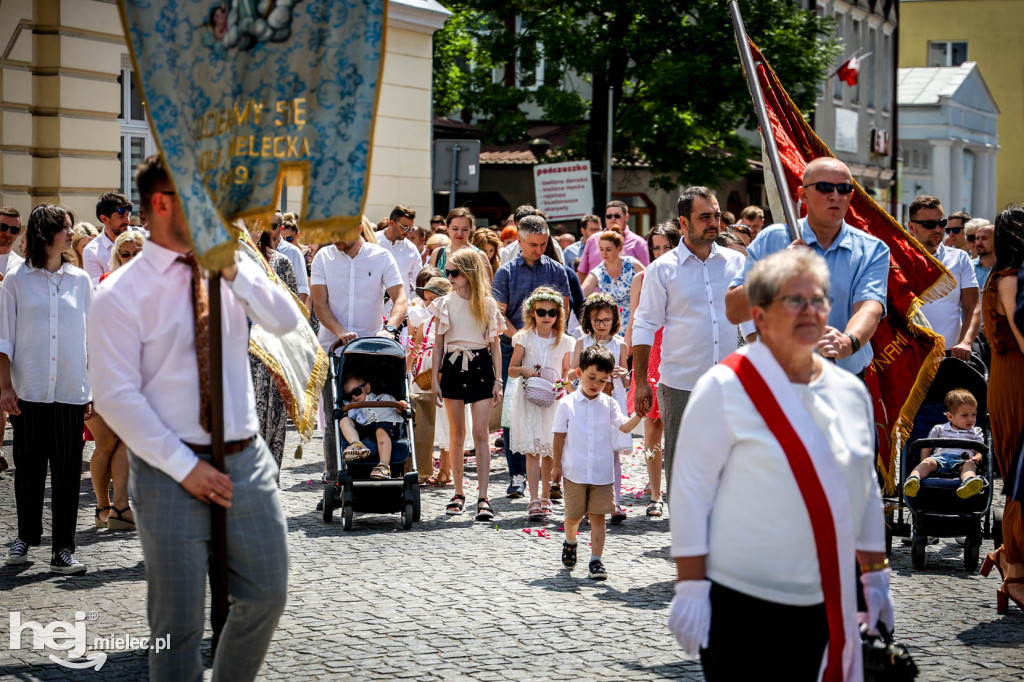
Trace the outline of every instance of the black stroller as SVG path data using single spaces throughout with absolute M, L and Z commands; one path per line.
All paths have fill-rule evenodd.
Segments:
M 335 422 L 335 452 L 338 462 L 338 480 L 325 482 L 323 509 L 324 522 L 332 521 L 336 493 L 341 498 L 343 530 L 352 530 L 353 511 L 369 513 L 401 513 L 403 527 L 408 530 L 420 517 L 420 494 L 413 441 L 413 424 L 411 410 L 402 411 L 396 402 L 360 402 L 357 407 L 393 407 L 400 412 L 404 422 L 399 425 L 399 437 L 393 440 L 390 464 L 391 478 L 386 480 L 372 480 L 369 473 L 379 462 L 376 452 L 361 460 L 346 462 L 341 455 L 346 445 L 337 422 L 349 411 L 341 403 L 344 380 L 354 373 L 369 383 L 372 392 L 388 394 L 409 404 L 405 351 L 397 341 L 379 337 L 365 337 L 354 340 L 337 351 L 337 343 L 329 354 L 333 369 L 332 408 L 327 416 Z M 404 473 L 408 462 L 410 470 Z
M 912 514 L 911 549 L 912 566 L 917 569 L 924 568 L 925 552 L 929 537 L 965 537 L 964 560 L 966 571 L 977 571 L 982 538 L 990 536 L 991 506 L 993 497 L 992 474 L 992 460 L 988 453 L 991 443 L 987 409 L 987 381 L 978 368 L 980 360 L 970 363 L 948 356 L 942 362 L 923 402 L 915 417 L 913 429 L 900 459 L 900 496 Z M 984 490 L 970 498 L 962 499 L 955 494 L 960 483 L 959 477 L 934 474 L 922 480 L 920 490 L 915 497 L 906 497 L 902 491 L 908 476 L 919 462 L 921 448 L 951 447 L 980 453 L 983 459 L 977 473 L 985 483 Z M 956 388 L 967 389 L 978 402 L 978 425 L 984 435 L 985 444 L 970 440 L 950 439 L 927 439 L 930 428 L 946 421 L 944 400 L 947 393 Z M 906 532 L 901 506 L 898 528 Z

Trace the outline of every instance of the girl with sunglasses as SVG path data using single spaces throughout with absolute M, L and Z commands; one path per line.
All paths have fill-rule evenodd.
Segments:
M 557 402 L 545 407 L 527 398 L 527 380 L 538 376 L 549 381 L 567 383 L 575 340 L 565 334 L 566 314 L 563 308 L 563 295 L 548 287 L 539 287 L 523 302 L 524 327 L 512 337 L 513 351 L 509 367 L 509 379 L 517 379 L 510 393 L 509 421 L 511 451 L 526 455 L 530 501 L 527 510 L 530 520 L 542 520 L 552 510 L 550 497 L 539 498 L 537 490 L 550 491 L 553 460 L 553 426 Z
M 444 348 L 444 353 L 434 353 L 432 388 L 439 406 L 444 406 L 449 420 L 449 446 L 456 492 L 445 509 L 448 515 L 462 514 L 466 498 L 464 492 L 464 442 L 466 430 L 465 406 L 469 404 L 473 423 L 473 440 L 477 454 L 478 492 L 476 520 L 489 521 L 495 515 L 487 497 L 490 457 L 488 426 L 492 409 L 502 397 L 499 334 L 503 327 L 497 304 L 491 294 L 489 267 L 472 249 L 465 249 L 451 255 L 447 260 L 445 273 L 454 290 L 430 303 L 428 308 L 436 318 L 435 348 Z

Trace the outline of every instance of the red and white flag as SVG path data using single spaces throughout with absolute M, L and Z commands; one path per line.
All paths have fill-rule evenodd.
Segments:
M 854 56 L 847 60 L 841 65 L 836 72 L 838 80 L 843 81 L 850 87 L 857 86 L 860 63 L 862 57 Z

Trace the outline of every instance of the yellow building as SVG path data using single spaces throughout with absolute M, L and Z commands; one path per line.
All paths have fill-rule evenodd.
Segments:
M 1024 3 L 1020 0 L 904 0 L 900 5 L 899 67 L 958 66 L 964 62 L 976 62 L 1001 112 L 998 124 L 998 139 L 996 205 L 999 210 L 1012 202 L 1024 201 L 1024 193 L 1019 182 L 1024 152 L 1024 43 L 1020 40 L 1024 32 Z
M 139 204 L 132 182 L 133 166 L 156 149 L 135 83 L 116 3 L 109 0 L 3 0 L 0 4 L 0 205 L 14 205 L 26 219 L 31 206 L 44 201 L 68 206 L 79 220 L 95 222 L 96 197 L 110 190 L 120 190 Z M 451 14 L 435 0 L 390 0 L 388 13 L 385 65 L 365 213 L 375 222 L 388 214 L 397 202 L 412 206 L 425 224 L 431 213 L 431 113 L 432 35 Z M 298 211 L 300 207 L 290 200 L 287 209 Z

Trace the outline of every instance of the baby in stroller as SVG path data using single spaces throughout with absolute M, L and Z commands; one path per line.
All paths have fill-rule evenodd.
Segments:
M 961 483 L 956 492 L 960 498 L 966 499 L 979 493 L 984 487 L 984 482 L 976 473 L 983 456 L 979 453 L 970 454 L 961 448 L 921 448 L 921 460 L 908 477 L 904 485 L 904 494 L 908 497 L 915 497 L 920 490 L 921 480 L 935 473 L 955 475 L 959 473 Z M 976 426 L 978 409 L 977 399 L 966 389 L 954 389 L 945 396 L 946 415 L 948 422 L 934 426 L 928 434 L 928 439 L 964 439 L 984 443 L 984 438 L 981 428 Z
M 345 461 L 363 460 L 376 450 L 380 461 L 370 473 L 370 479 L 385 480 L 391 478 L 390 463 L 392 448 L 392 440 L 400 437 L 400 429 L 403 419 L 393 407 L 364 407 L 350 410 L 340 421 L 340 428 L 344 441 L 348 444 L 343 451 Z M 344 380 L 342 398 L 344 406 L 362 402 L 397 402 L 404 412 L 409 406 L 403 401 L 396 401 L 394 397 L 388 394 L 376 394 L 371 392 L 369 382 L 356 375 L 351 375 Z M 369 442 L 369 446 L 363 443 L 364 439 Z

